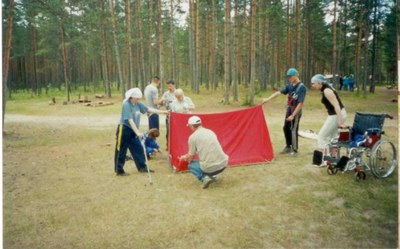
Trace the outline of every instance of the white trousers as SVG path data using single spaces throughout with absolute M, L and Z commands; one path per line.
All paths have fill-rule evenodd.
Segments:
M 326 120 L 319 132 L 318 135 L 318 148 L 322 150 L 326 147 L 327 144 L 331 143 L 331 139 L 338 137 L 338 120 L 337 115 L 329 115 Z M 347 114 L 345 109 L 343 108 L 341 111 L 343 121 L 347 120 L 346 119 Z

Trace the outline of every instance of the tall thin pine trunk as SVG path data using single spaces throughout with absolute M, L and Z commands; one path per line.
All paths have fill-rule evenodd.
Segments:
M 286 34 L 287 39 L 286 44 L 286 68 L 292 67 L 292 58 L 291 47 L 292 40 L 291 21 L 291 13 L 290 15 L 291 4 L 290 0 L 287 0 L 287 15 Z
M 161 7 L 162 1 L 160 0 L 158 0 L 157 6 L 158 22 L 158 38 L 159 58 L 159 69 L 160 85 L 161 91 L 164 92 L 164 46 L 163 36 L 162 19 Z
M 131 39 L 131 15 L 130 4 L 130 0 L 125 0 L 126 30 L 126 38 L 127 48 L 128 54 L 127 52 L 128 58 L 127 62 L 128 68 L 128 80 L 130 84 L 130 88 L 134 87 L 134 80 L 133 61 L 133 57 Z
M 357 89 L 357 93 L 359 93 L 359 88 L 360 90 L 359 83 L 361 79 L 361 73 L 360 62 L 361 52 L 362 32 L 362 19 L 364 11 L 361 5 L 360 17 L 359 15 L 359 17 L 357 26 L 358 28 L 356 44 L 355 64 L 355 75 L 354 79 L 355 81 L 355 85 Z
M 112 30 L 114 42 L 114 46 L 116 59 L 117 63 L 118 79 L 118 84 L 120 88 L 119 88 L 121 92 L 121 96 L 124 96 L 125 91 L 125 86 L 122 75 L 122 71 L 120 55 L 119 51 L 118 38 L 117 27 L 115 14 L 114 7 L 114 0 L 110 0 L 110 9 L 112 25 Z
M 195 41 L 196 39 L 195 46 L 195 51 L 196 55 L 195 68 L 196 73 L 195 74 L 195 93 L 199 94 L 199 90 L 201 71 L 201 63 L 200 44 L 200 1 L 198 0 L 196 0 L 196 16 L 195 21 L 196 19 L 195 28 L 196 32 Z
M 255 35 L 256 29 L 256 11 L 257 7 L 256 0 L 252 0 L 251 4 L 250 23 L 251 32 L 250 35 L 250 65 L 251 63 L 250 72 L 250 105 L 254 105 L 254 98 L 255 90 L 254 92 L 255 72 L 256 67 L 255 62 L 255 57 L 256 53 L 255 49 L 256 41 L 256 33 Z
M 61 40 L 62 46 L 63 64 L 63 68 L 66 91 L 67 97 L 67 101 L 70 101 L 70 86 L 69 77 L 68 70 L 69 72 L 68 61 L 68 56 L 66 44 L 65 39 L 65 31 L 63 22 L 61 22 L 60 26 Z
M 332 31 L 333 29 L 333 42 L 332 40 L 333 46 L 333 54 L 332 59 L 333 57 L 332 64 L 332 69 L 333 81 L 334 85 L 337 85 L 338 82 L 337 81 L 338 78 L 336 77 L 337 71 L 337 20 L 337 0 L 334 0 L 334 7 L 333 12 L 334 10 L 333 18 L 332 27 L 333 25 Z
M 146 75 L 145 63 L 144 48 L 144 43 L 143 38 L 144 40 L 142 24 L 141 4 L 141 0 L 137 0 L 136 2 L 137 20 L 136 18 L 138 31 L 139 41 L 139 47 L 138 52 L 139 56 L 139 63 L 140 79 L 141 87 L 142 91 L 145 87 L 147 73 Z
M 107 34 L 105 24 L 106 15 L 105 8 L 105 0 L 100 0 L 101 9 L 102 9 L 101 17 L 100 21 L 100 25 L 102 36 L 102 56 L 101 54 L 102 60 L 102 68 L 103 84 L 105 89 L 105 93 L 107 97 L 111 98 L 111 85 L 109 77 L 108 62 L 108 56 L 109 58 L 107 47 Z
M 295 43 L 294 62 L 294 67 L 296 68 L 300 67 L 299 62 L 301 55 L 300 50 L 301 52 L 301 40 L 300 36 L 301 30 L 301 0 L 296 0 L 296 21 L 295 38 L 296 36 Z
M 9 66 L 11 47 L 12 36 L 13 16 L 13 12 L 15 4 L 14 5 L 14 0 L 10 0 L 8 8 L 7 25 L 7 34 L 5 46 L 5 52 L 3 56 L 3 75 L 2 102 L 3 106 L 2 107 L 2 122 L 3 132 L 4 130 L 4 121 L 6 105 L 7 87 L 8 78 Z
M 170 30 L 171 40 L 170 38 L 171 44 L 171 64 L 172 80 L 173 78 L 176 82 L 176 84 L 177 88 L 179 84 L 179 80 L 177 78 L 177 68 L 176 57 L 175 40 L 174 21 L 174 9 L 173 0 L 170 0 L 170 15 L 171 19 L 170 26 Z
M 225 60 L 224 67 L 225 75 L 224 92 L 224 102 L 225 104 L 229 104 L 229 98 L 230 78 L 230 0 L 225 0 L 225 14 L 224 35 L 225 53 L 224 60 Z
M 233 60 L 232 71 L 232 75 L 233 93 L 232 91 L 234 102 L 238 102 L 238 59 L 239 41 L 238 37 L 239 31 L 239 1 L 235 0 L 234 11 L 235 15 L 234 22 L 234 34 L 233 38 L 234 46 Z

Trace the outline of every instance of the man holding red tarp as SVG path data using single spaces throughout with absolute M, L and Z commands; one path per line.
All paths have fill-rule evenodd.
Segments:
M 189 138 L 189 152 L 181 157 L 179 159 L 189 162 L 189 171 L 195 175 L 198 180 L 202 182 L 202 187 L 207 188 L 209 184 L 216 180 L 216 175 L 221 173 L 226 168 L 229 157 L 223 151 L 216 135 L 212 130 L 203 127 L 200 117 L 195 116 L 189 117 L 188 124 L 193 133 Z M 200 160 L 193 160 L 196 153 L 198 155 Z
M 221 113 L 203 114 L 196 114 L 206 126 L 216 134 L 223 150 L 229 157 L 228 166 L 244 165 L 268 162 L 273 160 L 273 150 L 270 138 L 262 107 L 262 104 L 254 107 Z M 179 160 L 179 156 L 188 152 L 188 138 L 192 133 L 187 127 L 188 119 L 193 115 L 189 114 L 177 113 L 172 112 L 170 115 L 170 151 L 169 149 L 170 162 L 177 171 L 183 171 L 188 170 L 187 163 Z

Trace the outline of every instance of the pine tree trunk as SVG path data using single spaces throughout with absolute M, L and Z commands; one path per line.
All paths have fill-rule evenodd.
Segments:
M 332 69 L 331 69 L 333 77 L 333 84 L 334 84 L 336 88 L 338 84 L 338 78 L 336 77 L 337 71 L 337 0 L 334 0 L 333 19 L 332 23 L 333 37 L 332 43 L 333 45 L 333 52 L 332 59 L 333 57 L 332 64 Z
M 101 9 L 102 9 L 101 17 L 100 22 L 100 26 L 102 34 L 102 55 L 101 53 L 102 61 L 102 71 L 103 83 L 105 91 L 106 96 L 110 98 L 111 96 L 111 85 L 109 77 L 108 63 L 108 59 L 107 40 L 107 36 L 105 24 L 106 15 L 105 12 L 105 0 L 100 0 Z
M 369 87 L 369 91 L 370 93 L 374 93 L 375 91 L 375 81 L 377 72 L 380 72 L 375 68 L 376 66 L 376 61 L 377 55 L 376 57 L 377 50 L 378 36 L 377 26 L 378 24 L 377 16 L 378 2 L 377 0 L 374 0 L 374 6 L 373 25 L 373 30 L 372 28 L 373 36 L 372 46 L 371 65 L 371 79 Z
M 357 37 L 356 44 L 355 65 L 355 75 L 354 79 L 355 81 L 355 85 L 357 88 L 357 93 L 359 93 L 360 87 L 359 88 L 359 83 L 361 79 L 360 75 L 361 75 L 360 63 L 361 51 L 362 30 L 362 22 L 363 10 L 361 6 L 360 16 L 359 18 L 357 27 L 358 27 Z
M 225 13 L 224 34 L 224 46 L 225 44 L 224 69 L 225 73 L 224 80 L 225 80 L 224 87 L 224 102 L 225 104 L 229 104 L 229 98 L 230 78 L 230 0 L 225 0 Z
M 233 90 L 232 94 L 233 96 L 234 102 L 238 102 L 238 59 L 239 41 L 238 37 L 239 31 L 239 1 L 235 0 L 234 11 L 235 15 L 234 20 L 234 34 L 233 38 L 234 46 L 233 60 L 232 71 L 232 78 Z
M 115 14 L 114 9 L 114 0 L 110 0 L 110 9 L 112 25 L 112 30 L 114 42 L 115 53 L 117 65 L 118 77 L 118 84 L 121 94 L 122 98 L 123 97 L 126 90 L 125 91 L 125 86 L 122 75 L 121 59 L 120 58 L 118 40 L 117 27 Z
M 10 0 L 8 8 L 7 19 L 7 34 L 5 46 L 5 52 L 3 56 L 3 75 L 2 102 L 2 122 L 3 132 L 4 130 L 4 121 L 6 105 L 7 90 L 7 86 L 9 69 L 10 56 L 11 48 L 12 35 L 13 17 L 13 12 L 15 4 L 14 5 L 14 0 Z
M 199 90 L 201 71 L 201 63 L 200 44 L 200 1 L 198 0 L 196 0 L 196 11 L 195 26 L 196 34 L 195 38 L 196 42 L 195 43 L 196 50 L 195 71 L 195 93 L 198 94 L 199 94 Z
M 195 50 L 196 49 L 195 44 L 195 5 L 194 0 L 190 0 L 190 5 L 189 10 L 190 14 L 189 31 L 189 53 L 190 59 L 189 57 L 190 62 L 191 76 L 191 88 L 193 92 L 195 92 L 196 76 L 196 59 L 197 61 Z
M 252 0 L 251 5 L 250 22 L 250 26 L 251 30 L 250 37 L 250 66 L 250 105 L 254 105 L 254 96 L 255 90 L 254 92 L 255 72 L 256 67 L 255 62 L 255 58 L 256 52 L 255 54 L 256 38 L 256 33 L 255 35 L 256 29 L 256 0 Z
M 158 20 L 158 36 L 159 56 L 159 68 L 160 86 L 161 92 L 164 92 L 164 48 L 163 50 L 164 44 L 163 37 L 162 18 L 161 7 L 162 1 L 160 0 L 158 0 L 157 8 Z
M 171 61 L 172 61 L 171 65 L 172 79 L 174 79 L 176 81 L 175 83 L 178 88 L 179 86 L 179 81 L 177 78 L 176 52 L 175 45 L 174 18 L 174 9 L 173 0 L 170 0 L 170 15 L 171 19 L 170 26 L 170 30 L 171 40 L 170 38 L 171 44 Z
M 301 2 L 300 0 L 296 0 L 296 22 L 295 37 L 296 35 L 295 44 L 294 63 L 294 67 L 297 68 L 300 66 L 299 62 L 301 54 L 300 55 L 301 49 L 301 40 L 300 36 L 301 30 Z
M 343 46 L 342 61 L 343 61 L 341 70 L 346 76 L 349 73 L 348 68 L 347 47 L 347 25 L 344 25 L 343 36 Z M 347 23 L 347 10 L 348 12 L 347 4 L 347 0 L 344 0 L 343 9 L 344 14 L 343 17 L 344 18 L 343 23 Z
M 290 0 L 287 0 L 287 15 L 286 34 L 286 39 L 287 37 L 286 44 L 286 68 L 294 67 L 293 66 L 292 62 L 291 47 L 292 38 L 291 23 L 290 5 L 291 6 Z
M 68 55 L 65 40 L 65 34 L 64 25 L 61 21 L 60 29 L 61 37 L 62 49 L 63 61 L 64 77 L 66 89 L 67 99 L 68 103 L 70 100 L 70 85 L 68 73 L 69 69 L 68 64 Z
M 128 57 L 129 57 L 127 61 L 128 69 L 128 76 L 127 78 L 130 84 L 130 88 L 134 88 L 134 78 L 133 61 L 133 57 L 131 39 L 131 15 L 130 4 L 130 0 L 125 0 L 125 4 L 126 30 L 126 39 L 128 54 L 127 52 Z
M 137 20 L 137 24 L 139 39 L 139 52 L 138 50 L 139 58 L 139 65 L 140 77 L 141 87 L 142 91 L 145 87 L 146 79 L 147 73 L 146 75 L 145 65 L 144 50 L 144 46 L 142 26 L 141 4 L 141 0 L 137 0 L 136 2 Z

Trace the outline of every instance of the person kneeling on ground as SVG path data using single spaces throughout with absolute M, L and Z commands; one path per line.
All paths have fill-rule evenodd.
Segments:
M 181 156 L 179 160 L 188 161 L 189 163 L 189 170 L 198 180 L 202 182 L 202 188 L 207 188 L 211 182 L 216 181 L 216 175 L 224 171 L 227 166 L 229 157 L 224 152 L 215 133 L 211 130 L 203 127 L 201 120 L 198 116 L 189 117 L 188 124 L 193 133 L 189 138 L 189 152 L 186 154 Z M 197 152 L 200 160 L 192 160 Z
M 148 158 L 149 159 L 154 155 L 158 153 L 161 153 L 161 150 L 159 145 L 157 142 L 157 136 L 158 138 L 160 134 L 158 129 L 153 128 L 144 133 L 144 140 L 146 151 Z

